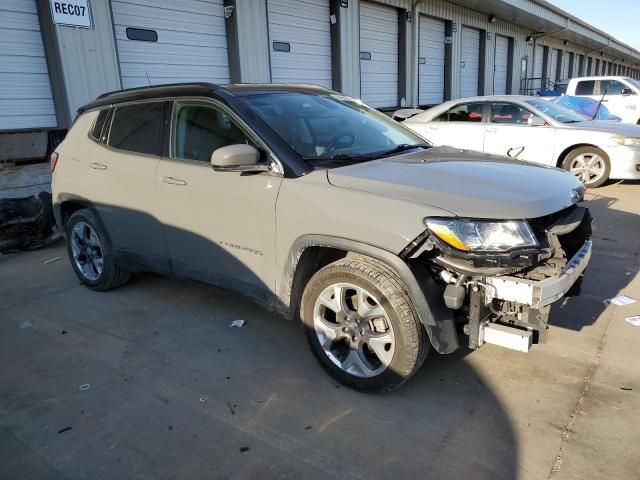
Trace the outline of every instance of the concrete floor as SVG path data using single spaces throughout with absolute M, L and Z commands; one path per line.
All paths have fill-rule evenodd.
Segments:
M 127 287 L 106 293 L 94 293 L 79 285 L 61 247 L 0 257 L 0 479 L 53 479 L 344 478 L 605 479 L 640 479 L 640 329 L 625 322 L 624 317 L 640 313 L 640 303 L 625 307 L 607 306 L 603 300 L 621 293 L 640 299 L 640 183 L 625 183 L 594 190 L 589 202 L 598 225 L 594 254 L 581 297 L 563 301 L 553 310 L 550 342 L 523 354 L 488 345 L 472 353 L 464 350 L 447 357 L 431 353 L 419 374 L 395 393 L 375 396 L 356 393 L 333 383 L 311 357 L 299 326 L 265 312 L 233 294 L 200 285 L 151 275 L 137 276 Z M 233 319 L 247 320 L 244 328 L 228 328 Z

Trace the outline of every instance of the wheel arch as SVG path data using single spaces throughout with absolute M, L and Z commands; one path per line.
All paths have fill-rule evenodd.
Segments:
M 593 147 L 602 150 L 602 148 L 590 143 L 578 143 L 565 148 L 560 154 L 556 162 L 556 167 L 561 168 L 564 161 L 567 156 L 573 151 L 579 148 L 586 147 Z
M 290 250 L 281 278 L 278 294 L 281 302 L 289 307 L 290 316 L 297 319 L 302 294 L 306 285 L 315 272 L 327 265 L 350 254 L 358 254 L 371 258 L 393 272 L 403 283 L 412 302 L 419 319 L 427 331 L 432 345 L 440 353 L 450 353 L 459 348 L 452 314 L 444 305 L 442 298 L 432 293 L 433 280 L 425 277 L 419 272 L 415 273 L 399 256 L 387 250 L 365 243 L 345 238 L 321 235 L 305 235 L 296 240 Z
M 72 214 L 79 210 L 86 209 L 91 211 L 103 228 L 103 232 L 110 244 L 111 240 L 107 231 L 104 227 L 104 223 L 95 204 L 90 200 L 80 196 L 74 195 L 64 195 L 66 196 L 61 196 L 54 206 L 54 214 L 58 228 L 64 234 L 66 230 L 66 225 Z

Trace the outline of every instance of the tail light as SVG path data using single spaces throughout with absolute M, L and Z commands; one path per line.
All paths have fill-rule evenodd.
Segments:
M 50 167 L 51 173 L 53 173 L 56 167 L 59 157 L 58 153 L 57 152 L 53 152 L 50 156 Z

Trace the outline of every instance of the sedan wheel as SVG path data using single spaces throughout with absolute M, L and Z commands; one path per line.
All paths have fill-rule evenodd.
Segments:
M 608 179 L 610 171 L 610 166 L 609 159 L 606 153 L 597 147 L 591 147 L 587 146 L 578 148 L 569 153 L 562 164 L 563 168 L 568 171 L 590 188 L 598 187 L 604 184 Z

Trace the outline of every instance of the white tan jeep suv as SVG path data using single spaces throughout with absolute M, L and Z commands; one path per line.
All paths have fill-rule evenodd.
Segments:
M 578 205 L 585 189 L 573 176 L 557 169 L 431 145 L 415 133 L 360 102 L 331 91 L 312 86 L 179 84 L 108 93 L 82 108 L 66 139 L 52 156 L 54 208 L 57 222 L 65 233 L 71 265 L 82 282 L 96 291 L 124 285 L 132 272 L 147 271 L 186 277 L 239 291 L 260 304 L 301 321 L 315 356 L 329 373 L 348 386 L 366 391 L 393 390 L 419 370 L 431 345 L 438 353 L 450 353 L 459 348 L 457 322 L 470 349 L 489 341 L 522 350 L 545 338 L 550 304 L 577 286 L 591 254 L 591 220 L 587 209 Z

